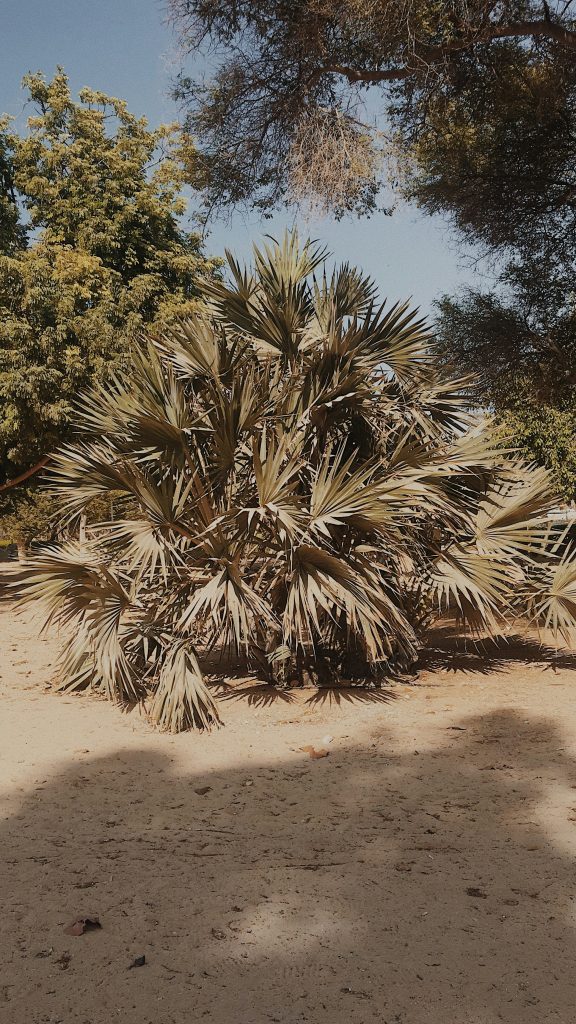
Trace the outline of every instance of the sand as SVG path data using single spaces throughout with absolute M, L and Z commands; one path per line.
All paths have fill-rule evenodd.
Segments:
M 16 616 L 10 598 L 0 600 L 1 798 L 0 1020 L 14 1024 L 181 1024 L 206 1020 L 215 1024 L 371 1024 L 544 1024 L 576 1020 L 575 938 L 576 724 L 574 693 L 576 658 L 565 654 L 554 666 L 532 642 L 478 656 L 438 636 L 439 649 L 417 681 L 359 702 L 349 693 L 303 691 L 275 697 L 264 687 L 223 702 L 225 728 L 211 735 L 162 735 L 151 731 L 145 720 L 90 697 L 66 697 L 48 691 L 56 638 L 38 639 L 38 622 L 29 611 Z M 97 914 L 103 927 L 75 938 L 64 933 L 72 919 Z M 320 746 L 328 733 L 330 756 L 312 761 L 300 746 Z M 145 956 L 145 965 L 129 968 L 135 959 Z

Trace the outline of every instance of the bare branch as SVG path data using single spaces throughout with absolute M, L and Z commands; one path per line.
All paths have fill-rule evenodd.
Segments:
M 37 473 L 46 466 L 50 459 L 50 456 L 44 456 L 40 461 L 15 478 L 11 479 L 0 485 L 0 492 L 9 490 L 23 483 Z

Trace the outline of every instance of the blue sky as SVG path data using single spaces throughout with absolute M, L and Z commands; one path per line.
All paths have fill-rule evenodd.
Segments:
M 63 66 L 75 91 L 86 85 L 125 99 L 133 113 L 146 115 L 152 125 L 176 119 L 179 113 L 170 98 L 170 84 L 178 65 L 176 42 L 165 20 L 162 0 L 4 0 L 0 41 L 0 111 L 16 116 L 18 129 L 24 128 L 27 112 L 20 82 L 25 72 L 41 70 L 50 77 L 59 63 Z M 435 297 L 474 282 L 475 274 L 469 266 L 465 266 L 450 229 L 439 219 L 431 219 L 405 206 L 391 217 L 379 215 L 368 220 L 322 221 L 302 226 L 301 230 L 323 240 L 338 261 L 347 260 L 360 266 L 375 277 L 383 293 L 395 300 L 412 296 L 415 303 L 428 312 Z M 207 240 L 207 250 L 220 255 L 226 245 L 240 256 L 248 259 L 251 243 L 265 233 L 280 233 L 287 219 L 280 215 L 264 222 L 235 213 L 228 222 L 215 224 Z

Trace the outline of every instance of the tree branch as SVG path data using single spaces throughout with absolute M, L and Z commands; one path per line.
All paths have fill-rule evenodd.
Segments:
M 480 32 L 472 34 L 441 46 L 420 46 L 415 48 L 414 53 L 415 63 L 396 68 L 377 70 L 357 69 L 341 65 L 331 64 L 319 68 L 310 76 L 309 85 L 315 84 L 323 75 L 332 73 L 343 75 L 351 82 L 378 82 L 402 80 L 416 73 L 421 63 L 434 63 L 440 61 L 450 54 L 468 50 L 475 45 L 506 38 L 547 38 L 555 41 L 569 49 L 576 51 L 576 32 L 568 29 L 545 18 L 538 21 L 523 21 L 500 25 L 491 25 Z
M 8 490 L 13 488 L 24 482 L 38 472 L 49 462 L 50 456 L 45 456 L 40 461 L 18 476 L 0 485 L 0 492 Z
M 486 35 L 486 39 L 481 41 L 490 41 L 497 38 L 516 37 L 537 37 L 548 38 L 564 45 L 569 49 L 576 50 L 576 32 L 566 28 L 545 18 L 544 20 L 531 22 L 527 21 L 498 26 L 491 26 Z
M 308 80 L 309 85 L 315 84 L 324 74 L 331 73 L 339 74 L 348 78 L 350 83 L 359 81 L 370 82 L 401 80 L 409 76 L 412 72 L 410 68 L 404 67 L 379 71 L 380 70 L 372 71 L 352 68 L 340 65 L 327 65 L 318 69 L 312 74 Z

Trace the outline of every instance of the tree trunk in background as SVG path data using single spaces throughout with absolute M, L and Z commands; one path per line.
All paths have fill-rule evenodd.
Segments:
M 28 548 L 27 544 L 23 541 L 17 541 L 17 550 L 18 560 L 20 564 L 26 564 L 28 552 Z

